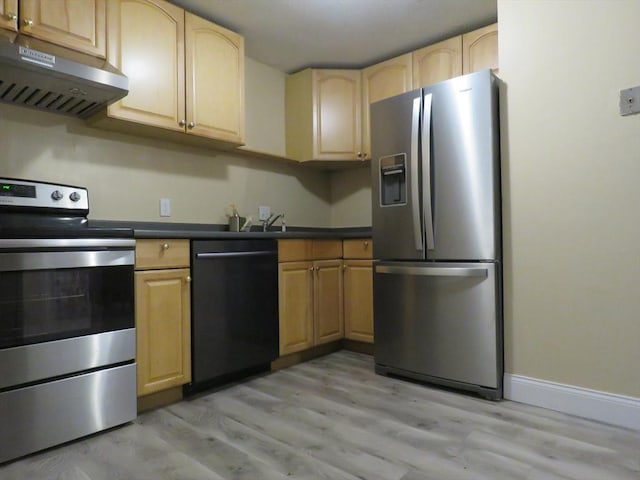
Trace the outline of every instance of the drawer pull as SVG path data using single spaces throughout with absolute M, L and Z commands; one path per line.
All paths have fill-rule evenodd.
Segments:
M 192 279 L 191 276 L 187 276 L 186 278 L 186 282 L 189 283 L 191 283 Z
M 168 250 L 170 247 L 171 246 L 167 243 L 163 243 L 165 244 L 162 244 L 162 249 L 164 250 Z

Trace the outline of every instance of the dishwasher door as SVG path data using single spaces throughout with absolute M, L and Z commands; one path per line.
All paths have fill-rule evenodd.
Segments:
M 271 361 L 277 358 L 279 341 L 277 240 L 260 239 L 256 240 L 192 240 L 192 384 L 184 388 L 189 393 L 200 390 L 216 383 L 220 383 L 232 376 L 248 370 L 269 369 Z

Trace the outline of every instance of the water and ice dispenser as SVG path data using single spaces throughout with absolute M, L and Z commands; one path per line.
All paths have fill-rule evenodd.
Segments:
M 380 168 L 380 200 L 381 206 L 387 206 L 402 205 L 406 204 L 407 191 L 406 184 L 407 177 L 406 174 L 406 154 L 403 153 L 382 157 L 379 162 Z

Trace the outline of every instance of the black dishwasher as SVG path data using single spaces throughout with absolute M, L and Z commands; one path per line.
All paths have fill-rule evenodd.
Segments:
M 277 241 L 272 239 L 241 240 L 193 240 L 191 244 L 192 288 L 192 382 L 183 388 L 186 395 L 253 373 L 270 368 L 270 362 L 278 357 L 279 346 Z

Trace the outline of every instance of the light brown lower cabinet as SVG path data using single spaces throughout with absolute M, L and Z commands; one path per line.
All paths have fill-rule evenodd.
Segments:
M 374 338 L 373 317 L 373 295 L 372 242 L 368 237 L 360 239 L 347 239 L 343 240 L 344 272 L 344 302 L 345 338 L 362 342 L 373 343 Z
M 344 335 L 343 285 L 342 260 L 323 260 L 313 262 L 314 274 L 314 344 L 317 345 L 341 339 Z
M 279 335 L 280 355 L 283 355 L 311 348 L 314 340 L 313 315 L 313 262 L 303 261 L 305 262 L 287 262 L 279 264 Z
M 136 301 L 137 353 L 138 377 L 138 397 L 187 383 L 191 380 L 190 337 L 190 316 L 189 269 L 157 270 L 139 271 L 135 273 Z
M 136 241 L 135 302 L 137 345 L 136 359 L 137 363 L 137 393 L 139 397 L 182 385 L 191 381 L 191 341 L 190 274 L 189 241 L 170 239 L 146 239 Z
M 368 343 L 373 343 L 374 336 L 373 325 L 373 283 L 372 260 L 344 260 L 344 307 L 345 329 L 345 338 Z
M 340 240 L 279 240 L 279 315 L 280 337 L 280 356 L 308 349 L 314 346 L 342 339 L 344 334 L 343 295 L 342 244 Z

